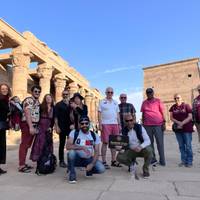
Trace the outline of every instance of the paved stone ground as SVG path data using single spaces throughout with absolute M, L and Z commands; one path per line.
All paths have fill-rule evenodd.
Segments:
M 88 200 L 108 200 L 106 199 L 115 200 L 134 200 L 132 199 L 142 200 L 146 199 L 151 200 L 200 200 L 200 165 L 198 149 L 197 135 L 194 133 L 193 141 L 194 161 L 194 166 L 191 168 L 181 168 L 176 165 L 179 163 L 179 155 L 178 148 L 174 134 L 167 134 L 165 137 L 166 154 L 167 166 L 165 167 L 158 166 L 155 171 L 151 171 L 151 177 L 147 179 L 140 178 L 140 180 L 136 180 L 130 176 L 126 167 L 108 170 L 102 175 L 96 175 L 88 179 L 84 175 L 83 171 L 78 170 L 78 180 L 77 184 L 71 185 L 67 183 L 65 170 L 58 167 L 55 173 L 47 176 L 38 176 L 34 174 L 34 170 L 31 174 L 22 174 L 17 172 L 17 156 L 18 152 L 16 148 L 9 147 L 8 154 L 7 165 L 4 167 L 8 169 L 8 174 L 0 176 L 0 200 L 23 200 L 27 199 L 29 200 L 36 199 L 49 200 L 70 199 L 77 200 L 75 199 Z M 138 171 L 141 171 L 142 160 L 139 160 L 139 164 Z M 58 149 L 55 146 L 56 154 Z

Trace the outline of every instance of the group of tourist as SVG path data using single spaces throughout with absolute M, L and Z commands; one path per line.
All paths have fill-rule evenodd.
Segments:
M 165 127 L 164 106 L 160 99 L 154 97 L 154 91 L 151 87 L 146 89 L 146 93 L 147 99 L 143 101 L 141 108 L 142 115 L 142 119 L 140 124 L 136 122 L 136 111 L 134 107 L 131 103 L 127 103 L 127 95 L 123 93 L 119 97 L 121 104 L 113 99 L 114 90 L 110 87 L 106 88 L 106 97 L 100 101 L 98 111 L 98 127 L 100 135 L 90 130 L 90 121 L 87 107 L 83 102 L 84 98 L 79 93 L 75 93 L 71 99 L 68 88 L 62 92 L 62 100 L 54 105 L 54 101 L 51 94 L 46 94 L 40 105 L 39 99 L 41 91 L 41 87 L 36 85 L 31 88 L 31 96 L 26 98 L 21 103 L 17 96 L 11 98 L 11 92 L 9 87 L 5 84 L 0 84 L 0 164 L 5 164 L 6 160 L 6 131 L 9 127 L 15 130 L 21 129 L 21 142 L 19 148 L 19 164 L 18 171 L 22 173 L 29 173 L 34 168 L 27 164 L 26 160 L 28 149 L 31 147 L 30 159 L 37 163 L 44 151 L 44 146 L 48 144 L 51 152 L 53 153 L 53 128 L 59 135 L 59 150 L 58 152 L 59 166 L 67 169 L 69 182 L 74 184 L 77 180 L 75 167 L 84 167 L 86 170 L 86 176 L 91 176 L 96 173 L 102 173 L 111 167 L 121 167 L 123 164 L 128 166 L 130 171 L 133 172 L 137 162 L 136 157 L 144 157 L 143 174 L 145 178 L 150 176 L 149 169 L 151 163 L 154 167 L 158 164 L 162 166 L 166 165 L 164 146 L 164 133 Z M 200 142 L 200 85 L 197 87 L 199 94 L 194 100 L 191 109 L 191 106 L 183 102 L 180 94 L 174 94 L 174 103 L 169 110 L 172 123 L 173 121 L 172 129 L 175 133 L 179 147 L 181 156 L 181 161 L 178 166 L 192 167 L 193 158 L 192 145 L 192 140 L 193 124 L 195 124 L 197 129 Z M 109 135 L 123 135 L 129 138 L 129 147 L 124 149 L 120 147 L 110 148 L 111 154 L 111 164 L 107 162 L 106 154 L 109 142 Z M 68 151 L 67 156 L 67 164 L 65 160 L 64 150 L 66 141 L 67 141 L 66 147 Z M 159 160 L 157 160 L 154 145 L 155 139 L 159 156 Z M 7 172 L 0 167 L 0 175 Z M 99 160 L 100 148 L 101 150 L 102 161 Z M 47 137 L 50 138 L 50 142 L 46 143 Z

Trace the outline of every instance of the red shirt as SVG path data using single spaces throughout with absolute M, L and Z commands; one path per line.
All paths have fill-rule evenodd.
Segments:
M 192 113 L 192 110 L 190 106 L 189 105 L 189 104 L 182 103 L 181 105 L 174 104 L 169 110 L 169 112 L 172 112 L 173 116 L 173 118 L 179 121 L 183 121 L 184 120 L 187 118 L 189 113 Z M 189 122 L 183 125 L 183 128 L 182 128 L 184 132 L 193 132 L 193 126 L 192 121 Z
M 141 112 L 143 113 L 143 124 L 149 126 L 150 126 L 154 125 L 159 126 L 163 124 L 163 119 L 164 107 L 162 102 L 158 98 L 154 98 L 152 99 L 143 101 L 141 108 Z

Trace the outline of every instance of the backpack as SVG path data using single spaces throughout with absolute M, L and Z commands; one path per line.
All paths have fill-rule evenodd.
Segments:
M 36 174 L 49 174 L 54 172 L 56 168 L 57 162 L 56 156 L 50 151 L 50 145 L 52 144 L 52 140 L 48 136 L 49 135 L 47 131 L 46 137 L 47 137 L 46 140 L 42 153 L 39 158 L 37 162 Z
M 79 134 L 79 130 L 76 129 L 74 135 L 73 144 L 75 144 L 76 139 L 77 139 Z M 96 133 L 94 133 L 94 132 L 90 130 L 91 135 L 94 141 L 95 144 L 96 138 Z

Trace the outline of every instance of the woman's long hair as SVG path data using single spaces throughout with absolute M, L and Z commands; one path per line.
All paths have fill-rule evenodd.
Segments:
M 6 86 L 8 89 L 8 94 L 6 96 L 7 98 L 11 97 L 11 90 L 9 86 L 7 84 L 3 83 L 1 84 L 0 85 L 0 98 L 4 96 L 1 92 L 1 88 L 2 86 Z
M 46 94 L 44 97 L 40 107 L 41 109 L 41 113 L 48 114 L 48 108 L 47 104 L 46 97 L 49 96 L 52 98 L 51 107 L 53 108 L 54 107 L 54 103 L 53 96 L 50 94 Z

